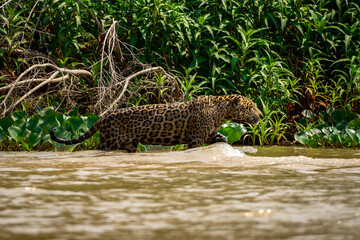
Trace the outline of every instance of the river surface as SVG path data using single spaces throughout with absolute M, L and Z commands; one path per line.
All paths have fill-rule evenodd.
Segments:
M 0 239 L 152 239 L 156 240 L 167 239 L 290 239 L 294 240 L 311 239 L 360 239 L 360 150 L 349 149 L 308 149 L 296 147 L 270 147 L 266 148 L 234 147 L 224 143 L 218 143 L 210 146 L 178 152 L 153 152 L 129 154 L 120 152 L 87 151 L 70 153 L 64 152 L 0 152 Z

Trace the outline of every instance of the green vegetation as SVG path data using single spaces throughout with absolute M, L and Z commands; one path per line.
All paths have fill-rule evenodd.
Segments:
M 329 147 L 357 147 L 360 143 L 360 118 L 355 118 L 354 114 L 349 114 L 342 109 L 337 109 L 333 107 L 329 107 L 325 111 L 321 111 L 318 116 L 307 110 L 303 110 L 303 115 L 307 118 L 303 120 L 304 125 L 301 124 L 297 125 L 304 129 L 295 135 L 295 139 L 306 146 L 313 147 L 318 147 L 322 146 Z
M 68 139 L 74 138 L 89 130 L 99 117 L 93 114 L 85 116 L 78 116 L 78 109 L 75 109 L 65 114 L 55 112 L 53 108 L 50 107 L 39 110 L 29 118 L 21 111 L 14 112 L 10 117 L 4 117 L 0 119 L 0 150 L 26 150 L 30 151 L 37 150 L 46 150 L 53 147 L 53 145 L 60 148 L 65 146 L 53 142 L 50 138 L 49 132 L 55 127 L 57 127 L 55 133 L 63 138 Z M 99 141 L 99 135 L 98 133 L 82 143 L 80 147 L 84 149 L 94 149 Z M 66 149 L 73 150 L 74 146 L 67 146 Z
M 246 126 L 226 123 L 220 131 L 232 142 L 266 145 L 298 142 L 310 147 L 359 147 L 360 89 L 360 5 L 357 1 L 335 0 L 255 0 L 247 1 L 225 0 L 206 0 L 174 1 L 156 0 L 88 1 L 29 0 L 25 1 L 12 1 L 0 9 L 0 115 L 5 106 L 15 103 L 25 92 L 15 91 L 3 105 L 8 89 L 2 88 L 10 85 L 22 73 L 36 62 L 24 56 L 23 52 L 35 50 L 60 67 L 89 70 L 93 76 L 93 81 L 82 79 L 75 82 L 44 86 L 20 103 L 11 115 L 1 119 L 0 142 L 2 149 L 17 149 L 34 150 L 49 149 L 47 125 L 51 125 L 37 109 L 48 109 L 52 107 L 65 114 L 77 104 L 79 113 L 72 115 L 53 114 L 63 116 L 60 130 L 62 136 L 73 137 L 86 130 L 88 113 L 100 114 L 103 110 L 96 103 L 104 97 L 94 90 L 111 81 L 111 72 L 100 67 L 113 63 L 109 60 L 100 63 L 104 49 L 106 34 L 100 29 L 109 30 L 114 20 L 118 21 L 117 36 L 121 43 L 124 56 L 112 58 L 117 68 L 127 76 L 135 72 L 127 72 L 135 58 L 141 63 L 160 66 L 177 76 L 183 99 L 188 100 L 196 96 L 206 94 L 219 95 L 235 93 L 244 95 L 255 101 L 265 116 L 257 126 Z M 129 86 L 132 92 L 126 92 L 119 107 L 177 100 L 167 84 L 164 75 L 155 74 L 152 81 L 153 88 L 144 87 L 143 77 L 139 76 Z M 79 129 L 67 122 L 70 118 L 86 120 Z M 41 119 L 34 128 L 29 121 L 36 118 Z M 112 88 L 106 94 L 119 94 L 119 90 Z M 100 21 L 97 25 L 90 12 Z M 77 88 L 65 91 L 69 85 Z M 9 1 L 1 1 L 1 6 Z M 89 149 L 93 145 L 88 141 Z

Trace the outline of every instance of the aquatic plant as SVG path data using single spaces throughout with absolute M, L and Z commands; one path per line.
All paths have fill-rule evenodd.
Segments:
M 246 127 L 242 124 L 239 124 L 231 122 L 226 122 L 228 123 L 223 124 L 220 130 L 218 131 L 222 134 L 227 137 L 227 141 L 231 144 L 240 140 L 241 138 L 247 131 Z
M 56 134 L 58 134 L 64 138 L 73 138 L 78 136 L 89 130 L 94 123 L 100 118 L 93 114 L 79 117 L 77 108 L 65 114 L 55 112 L 53 108 L 45 108 L 43 109 L 39 109 L 36 114 L 35 114 L 28 118 L 23 112 L 18 111 L 13 113 L 10 117 L 5 117 L 0 119 L 0 149 L 5 150 L 20 150 L 20 149 L 29 151 L 38 150 L 48 150 L 54 147 L 60 147 L 59 144 L 52 142 L 49 134 L 53 127 L 57 127 Z M 99 140 L 99 134 L 97 134 L 83 143 L 81 148 L 93 149 Z M 73 150 L 74 146 L 70 146 L 66 149 Z
M 328 107 L 326 111 L 322 111 L 317 115 L 308 110 L 303 110 L 303 116 L 306 118 L 301 121 L 305 125 L 300 124 L 304 129 L 295 134 L 295 140 L 309 147 L 358 147 L 360 144 L 360 118 L 353 114 L 346 112 L 345 110 L 332 107 Z M 312 123 L 310 128 L 303 127 L 309 124 L 309 122 L 313 121 L 316 123 Z

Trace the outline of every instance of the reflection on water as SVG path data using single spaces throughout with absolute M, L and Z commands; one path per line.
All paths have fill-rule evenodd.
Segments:
M 233 148 L 226 144 L 215 144 L 208 147 L 178 152 L 160 152 L 129 154 L 118 152 L 107 152 L 93 151 L 69 153 L 12 153 L 0 152 L 0 239 L 264 239 L 360 239 L 360 150 L 316 150 L 297 148 Z

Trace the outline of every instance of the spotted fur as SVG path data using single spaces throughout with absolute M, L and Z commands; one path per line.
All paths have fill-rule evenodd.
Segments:
M 251 100 L 240 95 L 229 95 L 227 96 L 202 96 L 193 100 L 179 103 L 148 105 L 122 109 L 106 114 L 94 124 L 94 126 L 81 136 L 75 139 L 67 140 L 56 137 L 53 129 L 50 135 L 52 140 L 63 144 L 70 145 L 79 143 L 89 138 L 98 131 L 100 131 L 100 142 L 99 149 L 104 150 L 125 150 L 129 152 L 135 152 L 139 142 L 146 145 L 165 145 L 188 144 L 189 148 L 200 146 L 204 143 L 227 142 L 226 137 L 217 132 L 223 123 L 228 120 L 232 120 L 239 123 L 247 122 L 251 124 L 256 124 L 261 116 L 261 112 Z

